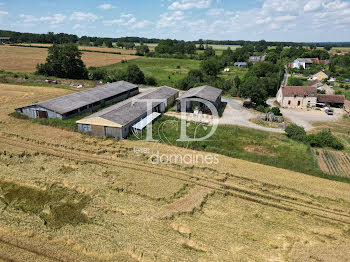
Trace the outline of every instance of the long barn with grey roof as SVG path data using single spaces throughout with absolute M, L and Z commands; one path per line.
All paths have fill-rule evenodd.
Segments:
M 152 101 L 151 108 L 153 112 L 162 113 L 174 103 L 179 94 L 178 90 L 164 86 L 163 87 L 155 88 L 150 90 L 100 111 L 95 113 L 76 122 L 78 126 L 78 131 L 103 136 L 112 136 L 118 138 L 126 138 L 132 130 L 134 125 L 135 127 L 144 126 L 144 122 L 147 122 L 150 117 L 147 117 L 148 113 L 148 108 L 147 101 Z M 152 114 L 158 116 L 160 114 Z M 154 121 L 153 117 L 150 121 Z
M 193 111 L 194 107 L 198 107 L 200 109 L 204 112 L 209 111 L 209 109 L 205 104 L 197 102 L 198 101 L 187 101 L 192 99 L 193 98 L 198 99 L 202 99 L 207 101 L 214 105 L 218 109 L 221 103 L 222 91 L 223 90 L 210 86 L 202 86 L 190 89 L 180 96 L 177 100 L 177 111 L 181 111 L 182 107 L 181 105 L 185 103 L 185 99 L 187 100 L 186 105 L 186 111 L 190 112 Z
M 88 112 L 92 112 L 106 105 L 113 104 L 122 101 L 139 93 L 139 89 L 138 86 L 124 81 L 121 81 L 112 83 L 78 92 L 37 103 L 19 108 L 15 111 L 33 118 L 52 118 L 67 119 L 80 114 Z

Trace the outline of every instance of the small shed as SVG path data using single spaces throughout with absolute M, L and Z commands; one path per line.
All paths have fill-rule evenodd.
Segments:
M 235 61 L 234 66 L 239 67 L 243 67 L 247 66 L 247 63 L 245 62 L 236 62 Z

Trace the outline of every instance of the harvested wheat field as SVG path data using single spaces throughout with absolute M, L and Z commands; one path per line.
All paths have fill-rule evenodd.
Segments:
M 14 46 L 8 46 L 4 45 L 0 47 L 0 69 L 3 70 L 13 72 L 35 72 L 37 63 L 44 63 L 46 59 L 47 55 L 47 49 L 43 48 L 34 48 Z M 87 67 L 94 66 L 101 66 L 115 64 L 120 62 L 123 60 L 130 60 L 139 58 L 133 55 L 123 55 L 103 53 L 87 52 L 83 52 L 82 58 L 84 62 Z
M 11 261 L 242 261 L 350 261 L 350 185 L 236 159 L 219 156 L 219 165 L 152 165 L 149 161 L 150 153 L 136 153 L 134 148 L 146 148 L 163 153 L 199 154 L 190 150 L 176 148 L 162 144 L 110 139 L 84 135 L 9 117 L 14 108 L 34 101 L 62 95 L 71 91 L 55 88 L 0 85 L 0 259 Z
M 97 47 L 91 46 L 78 46 L 79 49 L 82 50 L 100 51 L 105 52 L 119 52 L 124 55 L 125 54 L 135 54 L 136 52 L 136 50 L 125 49 L 117 48 Z M 38 44 L 33 43 L 35 44 L 22 44 L 20 45 L 27 46 L 42 46 L 49 47 L 53 44 L 44 44 L 36 43 Z

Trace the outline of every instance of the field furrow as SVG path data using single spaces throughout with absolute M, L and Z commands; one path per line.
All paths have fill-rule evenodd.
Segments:
M 234 184 L 227 182 L 220 182 L 213 179 L 205 178 L 201 176 L 181 171 L 174 172 L 174 170 L 158 166 L 143 164 L 139 162 L 125 161 L 125 159 L 110 158 L 103 156 L 94 155 L 78 151 L 70 150 L 58 147 L 44 145 L 26 141 L 16 138 L 11 138 L 4 136 L 0 136 L 0 143 L 19 147 L 25 149 L 62 158 L 102 165 L 113 166 L 127 171 L 131 170 L 140 173 L 165 177 L 176 179 L 220 192 L 224 194 L 275 208 L 286 211 L 294 211 L 306 215 L 311 215 L 330 220 L 346 224 L 350 224 L 350 210 L 338 210 L 324 206 L 319 203 L 306 204 L 301 201 L 287 199 L 277 196 L 272 193 L 261 192 L 258 190 L 253 190 L 240 185 L 239 187 Z

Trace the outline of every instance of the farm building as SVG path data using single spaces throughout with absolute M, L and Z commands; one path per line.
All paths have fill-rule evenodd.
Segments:
M 243 67 L 247 66 L 247 63 L 245 62 L 236 62 L 235 61 L 234 66 L 239 67 Z
M 157 118 L 168 108 L 173 105 L 179 93 L 178 90 L 164 86 L 150 90 L 100 111 L 95 113 L 76 122 L 78 126 L 78 130 L 81 132 L 104 136 L 112 136 L 118 138 L 125 138 L 133 131 L 139 132 L 149 124 L 153 122 Z M 157 100 L 152 103 L 152 114 L 148 115 L 147 101 L 153 100 Z
M 345 100 L 345 96 L 343 95 L 331 95 L 319 94 L 317 95 L 318 103 L 322 103 L 328 106 L 332 107 L 343 108 L 344 106 Z
M 9 37 L 0 37 L 0 42 L 1 44 L 10 43 L 11 42 L 11 38 Z
M 276 99 L 277 97 L 277 102 L 282 106 L 280 107 L 291 108 L 303 108 L 312 107 L 316 106 L 317 100 L 317 88 L 314 86 L 285 86 L 280 88 L 277 94 Z
M 314 80 L 308 81 L 308 86 L 313 86 L 317 88 L 317 90 L 319 90 L 323 91 L 323 90 L 329 95 L 333 95 L 335 93 L 334 89 L 326 84 L 324 84 L 319 80 L 318 79 Z
M 253 63 L 254 64 L 258 62 L 264 62 L 266 57 L 266 54 L 265 54 L 261 56 L 250 56 L 249 58 L 249 62 Z
M 211 103 L 218 109 L 221 103 L 222 90 L 214 87 L 208 86 L 201 86 L 199 87 L 193 88 L 187 91 L 177 99 L 177 111 L 181 112 L 181 104 L 184 103 L 184 99 L 198 98 L 201 99 L 205 100 Z M 191 101 L 187 101 L 186 107 L 186 111 L 188 112 L 192 112 L 194 108 L 194 107 L 198 106 L 203 112 L 208 112 L 210 111 L 205 104 L 199 103 L 201 102 Z
M 325 79 L 329 80 L 328 79 L 330 78 L 330 74 L 325 70 L 320 70 L 320 71 L 313 75 L 313 79 L 317 79 L 317 80 L 321 81 Z
M 290 67 L 293 68 L 299 69 L 301 67 L 305 69 L 309 67 L 309 66 L 313 64 L 313 62 L 314 62 L 312 58 L 297 58 L 293 63 L 292 62 Z
M 16 109 L 17 112 L 32 118 L 52 118 L 67 119 L 80 114 L 88 112 L 92 112 L 106 105 L 112 104 L 126 99 L 139 93 L 138 86 L 124 81 L 120 81 L 118 82 L 112 83 L 78 92 L 37 103 L 19 108 Z

